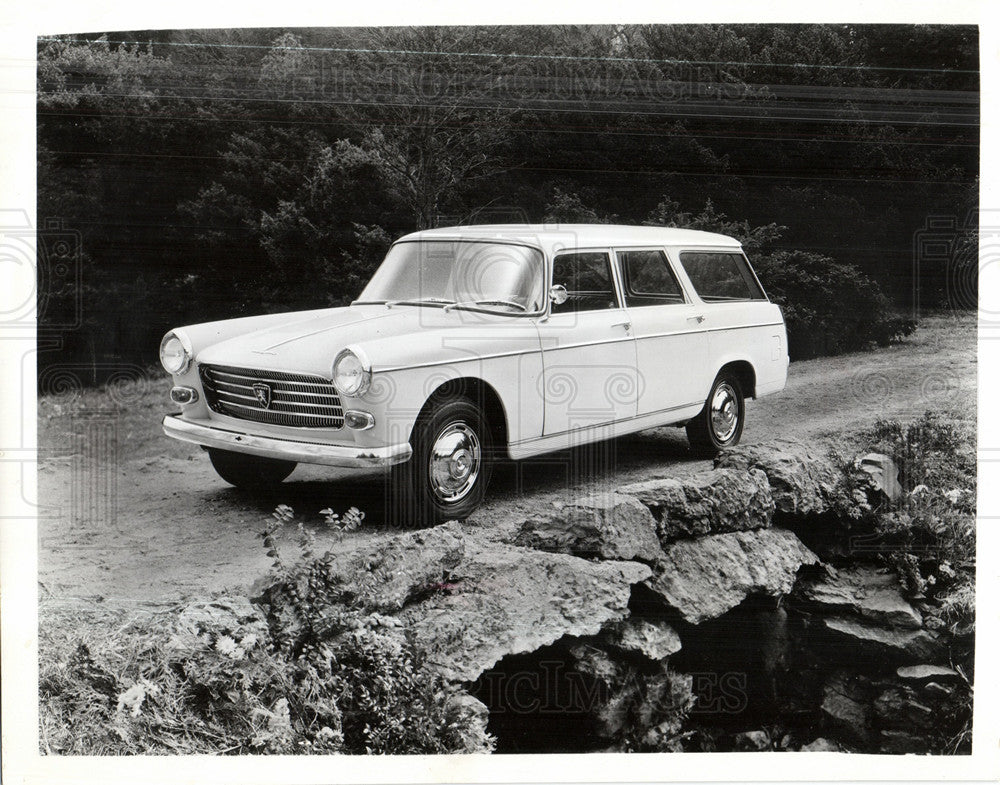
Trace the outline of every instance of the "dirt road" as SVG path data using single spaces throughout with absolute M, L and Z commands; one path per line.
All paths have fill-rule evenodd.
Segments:
M 266 571 L 269 564 L 258 535 L 276 504 L 289 504 L 319 527 L 323 507 L 344 510 L 353 505 L 367 512 L 366 526 L 349 537 L 383 537 L 382 513 L 385 484 L 381 472 L 357 473 L 301 465 L 277 492 L 254 498 L 232 488 L 216 476 L 202 450 L 163 437 L 159 424 L 163 413 L 173 408 L 166 397 L 168 381 L 163 377 L 115 391 L 83 391 L 39 399 L 39 503 L 45 507 L 39 522 L 39 563 L 40 599 L 57 601 L 78 598 L 144 602 L 169 601 L 247 586 Z M 793 363 L 785 392 L 748 404 L 745 444 L 778 438 L 829 439 L 836 443 L 879 418 L 911 419 L 926 410 L 953 410 L 974 418 L 976 402 L 976 323 L 972 316 L 929 317 L 905 344 L 872 352 Z M 607 453 L 614 470 L 595 473 L 587 467 L 589 453 L 567 452 L 527 463 L 499 466 L 483 507 L 466 524 L 470 526 L 502 528 L 523 519 L 525 514 L 601 487 L 645 478 L 694 472 L 711 464 L 690 456 L 683 429 L 664 428 L 618 439 Z M 338 543 L 324 533 L 319 547 Z

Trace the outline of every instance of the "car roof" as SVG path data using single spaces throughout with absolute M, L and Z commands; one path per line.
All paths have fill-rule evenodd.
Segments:
M 740 248 L 740 241 L 725 235 L 686 229 L 651 226 L 636 226 L 601 224 L 553 224 L 493 224 L 445 227 L 418 231 L 402 237 L 399 241 L 430 240 L 497 240 L 516 241 L 540 247 L 548 254 L 571 248 L 581 248 L 639 246 L 671 246 L 684 245 Z

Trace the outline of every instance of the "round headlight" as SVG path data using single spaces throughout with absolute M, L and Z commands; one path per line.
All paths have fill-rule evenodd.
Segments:
M 187 370 L 191 359 L 191 354 L 185 344 L 177 334 L 169 332 L 161 342 L 160 351 L 160 361 L 165 370 L 171 374 L 180 374 Z
M 333 365 L 333 377 L 334 385 L 341 394 L 354 397 L 364 394 L 370 386 L 371 380 L 371 370 L 361 358 L 352 350 L 346 349 L 339 353 Z

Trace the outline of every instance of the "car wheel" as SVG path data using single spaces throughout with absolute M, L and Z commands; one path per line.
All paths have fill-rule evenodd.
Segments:
M 493 443 L 489 425 L 479 408 L 466 399 L 451 399 L 440 403 L 420 417 L 414 428 L 412 439 L 413 454 L 409 461 L 396 467 L 392 485 L 392 516 L 402 523 L 436 523 L 467 518 L 482 502 L 492 474 L 493 462 Z
M 686 429 L 690 445 L 696 452 L 706 455 L 713 455 L 726 448 L 738 444 L 743 431 L 745 418 L 745 401 L 739 379 L 734 373 L 724 371 L 718 375 L 714 382 L 704 407 L 695 418 L 688 422 Z
M 217 449 L 208 449 L 210 459 L 218 475 L 232 485 L 245 490 L 260 490 L 276 486 L 289 476 L 296 466 L 295 462 L 274 459 Z

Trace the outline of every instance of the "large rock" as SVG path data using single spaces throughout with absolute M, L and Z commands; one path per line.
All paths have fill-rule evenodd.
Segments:
M 584 497 L 551 512 L 529 518 L 522 526 L 515 539 L 515 544 L 542 550 L 611 559 L 630 560 L 653 560 L 660 550 L 655 528 L 656 523 L 649 509 L 634 498 L 616 493 L 607 493 Z
M 761 445 L 745 445 L 720 453 L 715 462 L 716 468 L 749 469 L 761 469 L 767 477 L 777 511 L 787 515 L 806 516 L 823 514 L 829 510 L 841 475 L 831 460 L 817 448 L 792 440 L 778 440 Z
M 694 624 L 719 616 L 739 604 L 749 595 L 781 596 L 790 592 L 800 566 L 816 563 L 817 558 L 792 532 L 781 529 L 765 529 L 756 531 L 728 533 L 675 542 L 664 548 L 664 554 L 654 567 L 654 576 L 645 584 L 680 613 L 685 620 Z
M 896 502 L 906 493 L 899 482 L 899 468 L 890 456 L 880 453 L 869 453 L 856 459 L 857 468 L 869 475 L 872 486 L 876 491 L 882 494 L 891 502 Z
M 883 626 L 910 629 L 921 629 L 923 616 L 902 596 L 895 572 L 882 571 L 864 566 L 856 566 L 825 575 L 803 586 L 800 593 L 806 602 L 821 612 L 849 613 Z
M 923 629 L 888 628 L 868 623 L 852 617 L 826 616 L 821 618 L 821 623 L 832 636 L 834 645 L 827 650 L 833 654 L 837 653 L 834 647 L 848 649 L 844 653 L 853 658 L 877 658 L 887 663 L 906 662 L 917 662 L 936 659 L 945 655 L 944 647 L 935 635 Z
M 661 620 L 650 620 L 635 618 L 630 618 L 609 626 L 602 634 L 602 638 L 612 647 L 625 652 L 639 654 L 651 660 L 660 661 L 679 651 L 682 647 L 681 640 L 678 634 L 668 622 Z
M 508 655 L 531 652 L 567 636 L 594 636 L 607 624 L 627 617 L 631 586 L 651 576 L 650 567 L 634 562 L 595 562 L 566 555 L 504 545 L 480 545 L 469 542 L 463 562 L 453 570 L 448 590 L 427 593 L 417 602 L 410 603 L 397 615 L 427 655 L 428 661 L 451 680 L 470 682 Z
M 656 519 L 656 528 L 660 541 L 665 544 L 678 538 L 726 532 L 760 529 L 770 526 L 775 508 L 766 474 L 755 468 L 747 471 L 726 469 L 701 473 L 693 477 L 656 479 L 625 485 L 619 489 L 620 493 L 636 497 L 651 510 Z
M 452 572 L 464 560 L 467 538 L 457 521 L 439 526 L 366 543 L 335 555 L 329 566 L 329 575 L 340 581 L 346 592 L 354 596 L 366 611 L 389 613 L 398 611 L 425 593 L 437 591 L 447 586 Z

